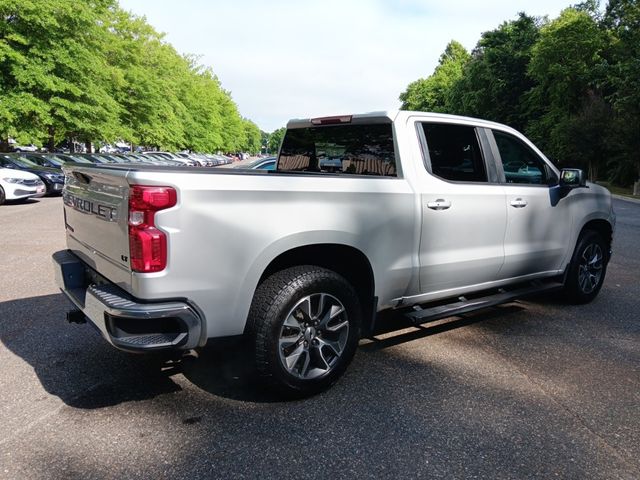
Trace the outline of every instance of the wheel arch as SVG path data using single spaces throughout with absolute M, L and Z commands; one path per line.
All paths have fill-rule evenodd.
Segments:
M 584 233 L 588 230 L 594 231 L 600 234 L 603 238 L 607 244 L 609 251 L 609 255 L 612 246 L 613 236 L 613 227 L 609 221 L 602 219 L 594 219 L 585 223 L 582 228 L 578 237 L 578 241 Z
M 281 253 L 272 260 L 262 272 L 256 288 L 267 278 L 277 272 L 293 266 L 304 265 L 310 265 L 322 267 L 333 271 L 341 275 L 353 286 L 357 293 L 361 304 L 363 319 L 363 331 L 368 331 L 371 327 L 372 320 L 376 310 L 375 305 L 375 282 L 373 270 L 368 258 L 362 251 L 350 245 L 330 243 L 318 243 L 295 247 Z

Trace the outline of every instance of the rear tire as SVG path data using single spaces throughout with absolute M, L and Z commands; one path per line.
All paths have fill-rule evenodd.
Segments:
M 299 266 L 286 269 L 270 276 L 257 288 L 249 314 L 248 327 L 255 350 L 256 368 L 261 379 L 268 385 L 286 396 L 301 397 L 308 396 L 325 390 L 341 377 L 354 356 L 360 335 L 361 311 L 359 300 L 354 288 L 340 275 L 330 270 L 315 266 Z
M 569 267 L 565 283 L 564 292 L 569 301 L 576 304 L 583 304 L 591 302 L 598 294 L 604 282 L 609 253 L 608 247 L 601 234 L 592 230 L 586 230 L 580 236 Z
M 0 185 L 0 205 L 4 204 L 6 199 L 6 196 L 4 191 L 2 187 Z

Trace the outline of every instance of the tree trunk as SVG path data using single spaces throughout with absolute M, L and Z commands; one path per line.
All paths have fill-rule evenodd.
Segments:
M 595 183 L 597 181 L 598 171 L 598 167 L 597 163 L 593 161 L 589 161 L 588 170 L 588 177 L 590 181 Z
M 92 144 L 90 140 L 85 141 L 86 153 L 92 153 Z
M 1 139 L 0 137 L 0 152 L 7 152 L 9 151 L 9 147 L 8 138 L 6 138 L 2 137 Z
M 633 191 L 633 195 L 638 196 L 640 196 L 640 180 L 639 180 L 634 183 Z
M 48 129 L 48 133 L 47 150 L 50 152 L 54 152 L 55 148 L 55 128 L 51 125 Z

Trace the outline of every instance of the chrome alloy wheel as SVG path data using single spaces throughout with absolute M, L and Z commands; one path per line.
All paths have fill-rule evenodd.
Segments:
M 298 378 L 306 380 L 319 377 L 329 372 L 336 365 L 346 346 L 349 334 L 349 324 L 345 307 L 336 297 L 326 293 L 315 293 L 301 299 L 291 310 L 286 317 L 279 334 L 279 358 L 286 371 Z
M 584 294 L 589 294 L 595 290 L 599 284 L 602 276 L 603 268 L 603 261 L 604 257 L 600 245 L 593 243 L 585 248 L 582 254 L 578 270 L 578 283 L 581 289 Z

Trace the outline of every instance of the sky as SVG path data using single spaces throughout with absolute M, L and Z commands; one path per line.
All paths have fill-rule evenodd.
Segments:
M 397 109 L 400 105 L 398 97 L 410 82 L 431 74 L 447 44 L 454 38 L 470 51 L 474 48 L 482 32 L 494 29 L 505 21 L 515 19 L 521 10 L 530 15 L 556 17 L 562 9 L 578 1 L 562 0 L 269 0 L 118 0 L 122 8 L 142 16 L 180 52 L 199 55 L 201 64 L 212 67 L 223 87 L 230 92 L 242 115 L 252 120 L 264 131 L 270 132 L 285 125 L 288 119 Z

